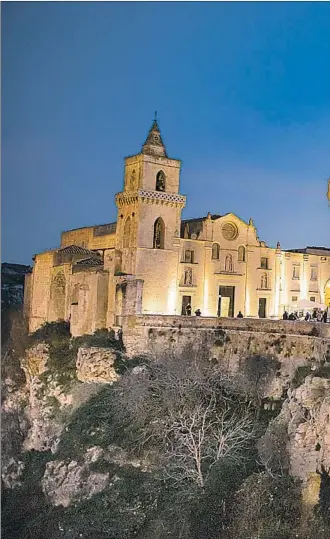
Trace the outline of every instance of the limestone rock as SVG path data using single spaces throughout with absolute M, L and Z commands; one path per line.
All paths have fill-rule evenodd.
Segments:
M 287 455 L 290 474 L 302 480 L 305 484 L 318 472 L 330 472 L 330 379 L 308 376 L 300 387 L 288 391 L 288 397 L 283 404 L 280 414 L 270 424 L 265 434 L 257 445 L 263 461 L 271 461 L 278 457 L 280 445 Z
M 89 469 L 89 465 L 85 462 L 81 464 L 76 461 L 72 461 L 68 464 L 63 461 L 53 461 L 48 463 L 41 483 L 44 494 L 48 497 L 53 505 L 67 507 L 72 503 L 78 502 L 84 499 L 87 499 L 100 492 L 109 484 L 109 473 L 102 473 L 94 472 Z
M 131 466 L 135 468 L 139 468 L 143 472 L 148 471 L 152 468 L 153 464 L 150 457 L 153 456 L 150 454 L 141 456 L 141 458 L 133 457 L 129 455 L 127 451 L 120 447 L 114 444 L 110 444 L 107 448 L 103 455 L 104 460 L 106 460 L 119 466 Z
M 4 486 L 11 489 L 18 487 L 22 484 L 20 479 L 22 475 L 24 468 L 24 464 L 22 461 L 14 459 L 15 458 L 11 458 L 6 462 L 2 462 L 2 469 L 1 474 Z
M 40 343 L 26 350 L 24 359 L 21 363 L 22 367 L 25 372 L 27 377 L 38 376 L 47 370 L 47 363 L 49 356 L 49 348 L 47 344 L 43 343 Z
M 79 381 L 86 382 L 96 382 L 111 383 L 118 380 L 119 376 L 115 371 L 114 364 L 116 358 L 116 354 L 112 349 L 95 347 L 91 347 L 87 348 L 79 348 L 76 362 L 77 376 Z
M 26 382 L 25 391 L 27 403 L 24 411 L 29 427 L 24 440 L 24 450 L 49 451 L 55 452 L 66 421 L 69 415 L 95 392 L 94 384 L 88 384 L 88 388 L 79 382 L 72 380 L 65 388 L 57 374 L 47 370 L 47 363 L 49 356 L 47 345 L 39 344 L 27 351 L 26 356 L 22 362 L 22 367 L 26 374 Z
M 27 395 L 24 387 L 19 390 L 14 392 L 8 392 L 2 404 L 1 417 L 1 467 L 2 479 L 6 487 L 11 488 L 17 487 L 17 482 L 20 475 L 21 469 L 19 462 L 20 455 L 22 450 L 24 439 L 28 431 L 29 425 L 25 415 L 24 410 L 27 400 Z
M 311 474 L 317 472 L 321 472 L 323 468 L 328 474 L 330 471 L 330 379 L 309 376 L 305 380 L 303 384 L 291 393 L 288 404 L 290 415 L 288 426 L 290 465 L 291 473 L 295 476 L 305 479 Z

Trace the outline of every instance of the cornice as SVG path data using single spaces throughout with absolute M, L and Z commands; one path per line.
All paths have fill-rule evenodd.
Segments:
M 120 208 L 126 205 L 135 203 L 140 202 L 138 203 L 161 205 L 180 207 L 183 208 L 186 203 L 186 197 L 180 194 L 156 191 L 151 191 L 143 189 L 139 189 L 134 191 L 126 191 L 116 194 L 115 198 L 117 207 Z

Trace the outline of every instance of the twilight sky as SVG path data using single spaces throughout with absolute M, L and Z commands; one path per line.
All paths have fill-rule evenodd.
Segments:
M 222 214 L 232 212 L 244 219 L 253 218 L 260 238 L 273 247 L 280 240 L 282 248 L 296 248 L 308 245 L 330 246 L 330 212 L 326 198 L 327 179 L 330 175 L 330 3 L 294 2 L 225 2 L 103 3 L 83 2 L 4 2 L 2 7 L 2 261 L 30 264 L 33 254 L 59 245 L 61 230 L 116 221 L 115 193 L 122 190 L 123 157 L 139 152 L 152 122 L 154 110 L 158 111 L 159 124 L 169 156 L 182 159 L 181 192 L 189 197 L 182 217 L 201 217 L 209 212 Z

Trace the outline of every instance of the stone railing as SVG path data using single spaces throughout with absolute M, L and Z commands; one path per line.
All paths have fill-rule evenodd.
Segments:
M 330 324 L 318 322 L 291 321 L 245 318 L 241 319 L 233 318 L 206 317 L 186 316 L 159 315 L 139 315 L 133 316 L 122 317 L 123 328 L 152 327 L 157 327 L 203 329 L 215 329 L 219 328 L 231 330 L 261 332 L 313 336 L 317 336 L 330 339 Z

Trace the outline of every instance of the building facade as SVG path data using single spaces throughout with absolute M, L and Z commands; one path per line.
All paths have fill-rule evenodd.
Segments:
M 97 329 L 120 325 L 122 316 L 140 314 L 186 315 L 189 304 L 192 310 L 200 309 L 203 316 L 221 317 L 236 316 L 240 310 L 245 317 L 281 317 L 284 310 L 295 310 L 299 300 L 304 299 L 330 306 L 330 248 L 316 247 L 283 251 L 278 243 L 274 249 L 260 240 L 252 219 L 247 223 L 234 214 L 216 215 L 209 214 L 202 218 L 182 220 L 181 213 L 186 203 L 186 197 L 180 193 L 180 160 L 169 158 L 155 119 L 140 153 L 126 158 L 123 191 L 115 196 L 118 213 L 116 223 L 80 228 L 62 233 L 60 248 L 35 255 L 33 272 L 26 277 L 25 312 L 29 319 L 30 330 L 34 331 L 44 323 L 61 319 L 70 320 L 72 333 L 76 335 L 93 332 Z

